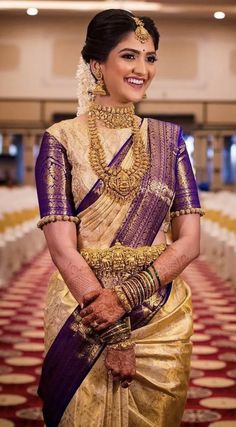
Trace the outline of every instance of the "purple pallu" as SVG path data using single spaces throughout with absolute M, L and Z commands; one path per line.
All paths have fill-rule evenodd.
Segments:
M 40 382 L 38 390 L 38 394 L 43 401 L 43 409 L 44 421 L 47 427 L 57 427 L 64 412 L 71 399 L 80 385 L 103 350 L 104 346 L 98 343 L 98 338 L 95 336 L 88 340 L 83 334 L 78 331 L 75 332 L 75 316 L 79 314 L 80 306 L 78 306 L 71 316 L 67 320 L 56 337 L 46 356 L 43 364 Z M 93 357 L 90 357 L 92 351 Z
M 178 157 L 179 149 L 182 140 L 179 127 L 172 124 L 149 119 L 148 124 L 148 150 L 151 161 L 151 166 L 142 179 L 140 186 L 140 191 L 134 199 L 123 223 L 117 233 L 111 245 L 112 246 L 118 241 L 124 245 L 132 247 L 151 245 L 165 218 L 170 208 L 181 181 L 178 177 L 178 163 L 183 157 L 183 150 L 181 154 L 182 158 Z M 44 420 L 47 427 L 57 427 L 66 408 L 75 393 L 103 350 L 105 346 L 100 344 L 99 337 L 94 331 L 87 335 L 79 316 L 79 305 L 65 323 L 52 344 L 44 360 L 38 392 L 43 401 L 43 408 Z M 155 305 L 149 306 L 148 301 L 137 307 L 130 314 L 132 330 L 141 327 L 148 323 L 168 299 L 171 289 L 171 283 L 161 289 L 159 301 Z M 102 184 L 99 179 L 93 187 L 81 202 L 78 208 L 77 214 L 92 205 L 99 196 L 98 188 Z M 120 163 L 128 151 L 132 143 L 131 137 L 123 146 L 111 163 L 116 165 Z M 193 208 L 200 206 L 196 188 L 193 184 L 194 178 L 191 172 L 188 177 L 193 194 L 191 200 Z M 189 161 L 188 156 L 184 160 L 189 174 Z M 186 201 L 190 200 L 186 190 Z

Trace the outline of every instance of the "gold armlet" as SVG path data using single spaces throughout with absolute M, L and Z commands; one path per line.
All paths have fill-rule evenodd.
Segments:
M 172 220 L 174 217 L 178 217 L 182 215 L 191 214 L 200 214 L 200 216 L 202 216 L 206 213 L 205 212 L 202 208 L 190 208 L 186 209 L 182 209 L 178 211 L 172 212 L 171 212 L 170 216 Z
M 65 221 L 74 222 L 77 226 L 80 222 L 80 219 L 77 217 L 65 215 L 47 215 L 49 216 L 45 216 L 37 223 L 37 227 L 41 229 L 43 228 L 43 226 L 49 223 L 59 221 Z

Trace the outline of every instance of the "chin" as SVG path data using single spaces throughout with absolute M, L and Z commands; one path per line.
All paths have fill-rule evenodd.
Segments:
M 138 103 L 139 102 L 143 99 L 144 94 L 143 92 L 139 94 L 134 94 L 126 95 L 126 102 Z

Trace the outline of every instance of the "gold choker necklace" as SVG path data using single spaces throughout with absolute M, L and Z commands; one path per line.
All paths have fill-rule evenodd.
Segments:
M 88 130 L 90 139 L 89 156 L 90 165 L 97 176 L 103 181 L 104 189 L 104 193 L 108 195 L 111 199 L 121 204 L 132 200 L 139 190 L 139 186 L 141 179 L 148 168 L 149 162 L 148 155 L 140 133 L 139 124 L 134 114 L 134 109 L 132 105 L 132 121 L 130 126 L 132 129 L 132 133 L 133 143 L 132 147 L 134 160 L 132 166 L 128 169 L 123 168 L 120 166 L 107 166 L 107 163 L 104 149 L 99 136 L 96 121 L 97 116 L 94 112 L 93 107 L 89 110 L 88 117 Z M 102 120 L 107 127 L 117 128 L 118 125 L 114 126 L 114 121 L 110 119 L 108 107 L 98 106 L 102 108 L 98 108 L 96 103 L 96 111 L 103 113 L 99 114 L 99 120 Z M 123 112 L 124 118 L 122 122 L 123 127 L 128 127 L 126 121 L 128 113 Z M 119 116 L 121 116 L 121 108 L 115 108 L 116 114 L 119 112 Z M 127 107 L 129 113 L 131 118 L 131 107 Z M 106 112 L 105 116 L 102 114 Z
M 94 117 L 97 119 L 102 121 L 106 127 L 111 128 L 128 128 L 132 127 L 133 119 L 135 111 L 133 103 L 127 107 L 114 107 L 99 105 L 92 101 L 89 108 L 89 115 Z

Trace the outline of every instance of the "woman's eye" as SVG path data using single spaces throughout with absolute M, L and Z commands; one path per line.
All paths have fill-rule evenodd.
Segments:
M 130 60 L 135 59 L 135 55 L 130 53 L 129 53 L 122 55 L 122 58 L 129 59 Z
M 153 63 L 157 61 L 157 57 L 155 56 L 149 56 L 148 58 L 147 56 L 147 61 L 151 63 Z

